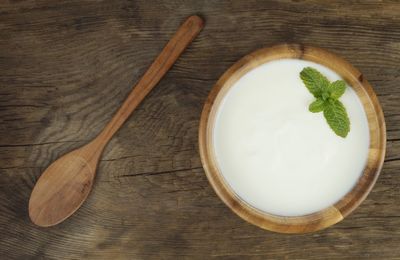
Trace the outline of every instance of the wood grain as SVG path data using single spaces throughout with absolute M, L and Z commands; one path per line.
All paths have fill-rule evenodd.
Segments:
M 342 58 L 321 48 L 298 44 L 280 44 L 257 50 L 245 56 L 231 66 L 219 79 L 211 91 L 204 105 L 200 121 L 199 132 L 199 144 L 201 159 L 208 180 L 219 197 L 231 210 L 248 222 L 268 230 L 283 233 L 308 233 L 326 228 L 342 220 L 364 201 L 374 185 L 380 173 L 384 160 L 386 148 L 386 128 L 382 110 L 375 93 L 363 74 Z M 353 89 L 362 103 L 368 121 L 370 141 L 367 163 L 364 168 L 363 173 L 353 189 L 344 196 L 340 201 L 329 207 L 309 215 L 294 217 L 286 217 L 267 213 L 255 208 L 238 196 L 225 180 L 218 164 L 214 148 L 213 134 L 217 118 L 218 111 L 226 95 L 238 80 L 254 69 L 261 65 L 279 59 L 298 59 L 310 61 L 326 66 L 340 75 Z
M 400 259 L 400 228 L 400 105 L 399 71 L 400 49 L 400 4 L 396 1 L 162 1 L 32 1 L 0 1 L 0 254 L 6 259 L 207 259 L 211 257 L 233 259 Z M 201 110 L 209 92 L 222 73 L 241 57 L 257 49 L 283 42 L 293 42 L 316 45 L 339 54 L 360 70 L 373 87 L 383 107 L 387 129 L 387 154 L 381 174 L 369 196 L 357 210 L 335 226 L 313 234 L 287 236 L 266 231 L 247 223 L 232 213 L 219 199 L 210 186 L 202 169 L 197 146 L 197 135 Z M 207 21 L 204 30 L 110 142 L 99 165 L 96 181 L 90 197 L 74 217 L 53 228 L 43 230 L 30 223 L 27 208 L 30 193 L 41 172 L 56 158 L 94 138 L 111 118 L 134 84 L 145 71 L 184 18 L 194 13 L 200 13 Z
M 203 27 L 204 22 L 199 16 L 193 15 L 185 20 L 132 90 L 126 99 L 111 120 L 95 138 L 83 146 L 64 155 L 55 161 L 45 170 L 36 183 L 31 194 L 29 201 L 29 215 L 32 222 L 39 226 L 46 227 L 52 226 L 60 223 L 73 214 L 85 201 L 91 190 L 96 173 L 97 166 L 100 158 L 105 147 L 113 136 L 121 127 L 131 114 L 148 94 L 157 84 L 172 66 L 187 47 L 199 33 Z

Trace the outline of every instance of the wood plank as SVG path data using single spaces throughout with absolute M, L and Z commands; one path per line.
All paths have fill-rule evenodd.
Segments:
M 0 231 L 0 254 L 7 259 L 45 258 L 50 259 L 108 259 L 112 258 L 131 259 L 204 259 L 210 257 L 267 259 L 400 259 L 400 174 L 400 105 L 399 69 L 400 51 L 400 4 L 396 1 L 328 1 L 141 1 L 26 1 L 15 2 L 1 1 L 0 6 Z M 230 211 L 216 196 L 206 180 L 199 158 L 197 144 L 198 122 L 203 103 L 213 85 L 222 73 L 240 57 L 258 48 L 282 42 L 295 42 L 320 46 L 341 55 L 362 71 L 377 93 L 386 117 L 388 142 L 386 161 L 377 184 L 365 202 L 350 216 L 334 227 L 312 234 L 288 236 L 264 231 L 244 222 Z M 73 217 L 60 225 L 49 229 L 39 228 L 30 223 L 27 211 L 28 200 L 32 187 L 42 171 L 51 161 L 95 136 L 112 116 L 117 108 L 184 18 L 193 13 L 201 14 L 207 22 L 204 30 L 108 145 L 100 164 L 94 189 L 87 202 Z

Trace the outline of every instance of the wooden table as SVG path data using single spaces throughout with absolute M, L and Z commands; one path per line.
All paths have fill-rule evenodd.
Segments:
M 212 257 L 247 259 L 400 259 L 400 1 L 388 1 L 353 3 L 346 1 L 148 1 L 0 1 L 0 258 L 5 259 L 208 259 Z M 245 222 L 230 211 L 217 197 L 208 183 L 203 171 L 198 153 L 197 136 L 200 113 L 208 93 L 221 74 L 240 57 L 258 48 L 284 42 L 293 42 L 316 45 L 338 53 L 359 68 L 374 87 L 385 112 L 388 138 L 386 162 L 378 182 L 365 202 L 345 220 L 331 228 L 315 233 L 303 235 L 283 235 L 262 230 Z M 206 21 L 206 28 L 107 146 L 100 164 L 94 188 L 88 200 L 74 216 L 54 228 L 38 228 L 30 222 L 27 212 L 28 199 L 35 182 L 47 165 L 61 155 L 93 138 L 111 117 L 132 87 L 184 19 L 192 13 L 202 14 Z

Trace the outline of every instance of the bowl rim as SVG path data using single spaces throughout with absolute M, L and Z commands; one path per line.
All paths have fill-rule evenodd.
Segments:
M 333 53 L 314 46 L 297 44 L 281 44 L 257 50 L 245 56 L 233 64 L 219 79 L 210 92 L 203 108 L 199 128 L 199 148 L 202 164 L 209 182 L 220 199 L 235 213 L 246 221 L 264 229 L 281 233 L 305 233 L 320 230 L 335 224 L 348 215 L 364 201 L 374 185 L 380 173 L 384 160 L 386 148 L 386 127 L 383 112 L 376 95 L 368 81 L 364 79 L 363 74 L 344 59 Z M 367 163 L 361 176 L 354 187 L 339 201 L 330 207 L 308 215 L 291 217 L 274 215 L 260 210 L 250 205 L 238 196 L 225 181 L 217 166 L 212 143 L 212 134 L 217 110 L 221 101 L 232 85 L 245 74 L 252 69 L 269 61 L 287 58 L 301 59 L 315 62 L 331 69 L 340 75 L 356 93 L 361 101 L 367 116 L 370 138 L 370 142 Z

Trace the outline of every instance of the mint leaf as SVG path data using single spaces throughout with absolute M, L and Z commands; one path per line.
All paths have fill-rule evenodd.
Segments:
M 323 92 L 329 87 L 330 83 L 327 78 L 318 71 L 315 69 L 310 67 L 306 67 L 301 71 L 300 76 L 305 85 L 313 96 L 317 98 L 321 97 Z
M 324 108 L 323 113 L 326 120 L 332 130 L 339 136 L 343 137 L 343 138 L 347 136 L 347 135 L 350 130 L 350 122 L 347 113 L 346 109 L 342 103 L 338 100 L 332 100 L 329 102 L 327 102 L 325 107 Z
M 316 99 L 309 106 L 309 111 L 315 113 L 323 111 L 324 116 L 329 126 L 338 136 L 345 137 L 347 136 L 350 130 L 350 121 L 345 107 L 338 99 L 344 94 L 346 87 L 346 83 L 342 80 L 338 80 L 332 83 L 323 75 L 315 69 L 310 67 L 305 67 L 300 73 L 300 77 L 307 88 Z
M 330 84 L 328 88 L 330 93 L 330 97 L 337 99 L 341 97 L 344 93 L 346 88 L 345 82 L 342 80 L 338 80 Z
M 323 111 L 325 106 L 325 101 L 322 99 L 319 98 L 317 99 L 313 102 L 311 103 L 309 107 L 309 111 L 315 113 Z
M 323 91 L 321 96 L 322 100 L 327 101 L 329 99 L 330 95 L 328 91 L 326 90 Z

